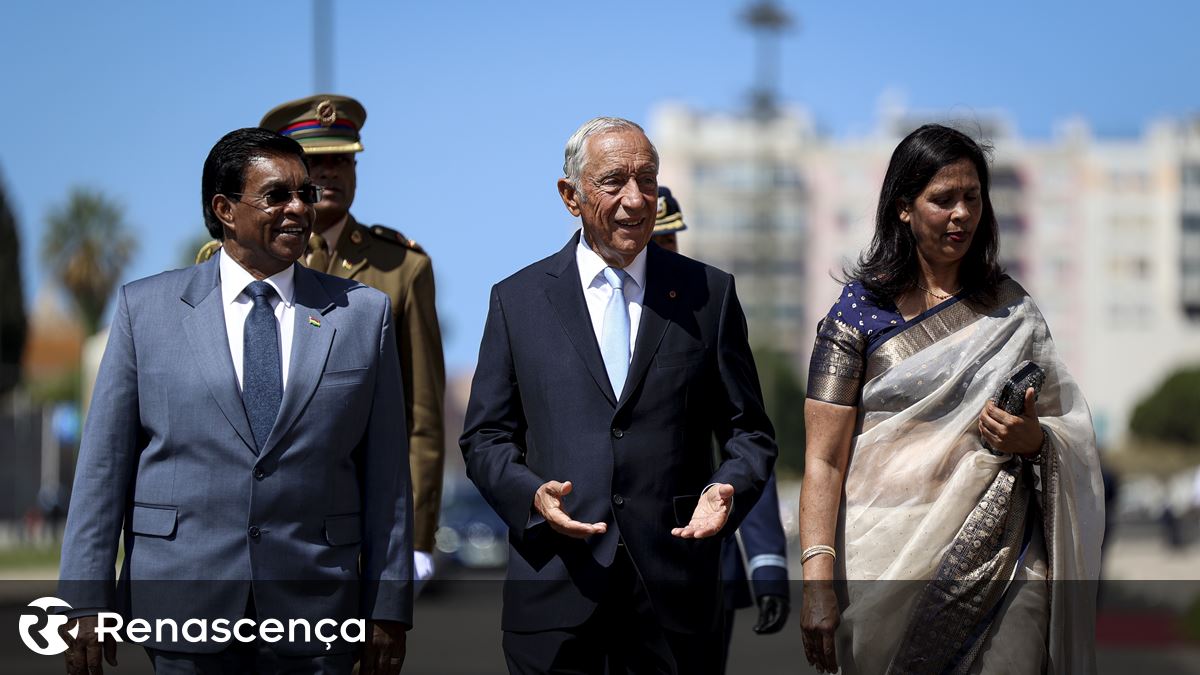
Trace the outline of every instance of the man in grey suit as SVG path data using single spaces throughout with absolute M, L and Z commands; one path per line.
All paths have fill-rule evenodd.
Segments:
M 230 626 L 247 618 L 262 628 L 253 642 L 191 641 L 153 632 L 145 643 L 156 672 L 349 673 L 362 641 L 362 673 L 398 673 L 405 654 L 405 632 L 412 624 L 410 481 L 401 382 L 388 297 L 359 283 L 314 272 L 294 263 L 304 252 L 321 192 L 310 180 L 303 150 L 295 141 L 263 129 L 242 129 L 226 135 L 212 149 L 203 168 L 202 199 L 206 227 L 224 243 L 221 253 L 202 265 L 137 281 L 122 287 L 84 433 L 62 554 L 60 596 L 72 606 L 79 630 L 67 653 L 68 672 L 98 672 L 101 652 L 115 666 L 115 640 L 97 633 L 97 613 L 114 610 L 149 622 L 198 620 Z M 297 622 L 351 622 L 357 618 L 365 630 L 328 643 L 289 630 Z M 270 640 L 265 626 L 269 618 L 288 628 L 282 639 Z M 124 554 L 120 580 L 115 579 L 114 561 L 123 534 Z

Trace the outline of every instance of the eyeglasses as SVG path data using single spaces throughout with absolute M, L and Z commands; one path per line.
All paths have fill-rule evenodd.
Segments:
M 291 190 L 281 187 L 270 190 L 264 194 L 244 193 L 227 193 L 227 196 L 246 197 L 261 199 L 265 204 L 267 208 L 254 207 L 263 210 L 273 210 L 289 204 L 292 200 L 294 195 L 300 199 L 304 204 L 316 204 L 321 200 L 323 190 L 321 186 L 309 184 L 295 190 Z

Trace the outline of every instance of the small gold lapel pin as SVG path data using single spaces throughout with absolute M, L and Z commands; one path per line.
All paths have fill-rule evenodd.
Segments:
M 348 270 L 352 269 L 353 266 L 351 262 L 347 260 L 343 260 L 341 264 L 344 269 Z

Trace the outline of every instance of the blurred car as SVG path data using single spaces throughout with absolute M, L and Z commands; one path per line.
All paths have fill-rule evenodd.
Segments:
M 443 569 L 446 565 L 475 570 L 503 568 L 507 562 L 507 527 L 470 481 L 456 481 L 445 486 L 439 527 L 435 534 L 435 555 L 439 558 L 438 567 Z

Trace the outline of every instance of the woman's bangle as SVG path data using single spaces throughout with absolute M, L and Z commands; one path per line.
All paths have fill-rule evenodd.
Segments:
M 803 550 L 801 557 L 801 563 L 802 565 L 810 559 L 819 555 L 826 554 L 832 557 L 836 560 L 836 554 L 835 550 L 832 546 L 824 545 L 814 545 Z

